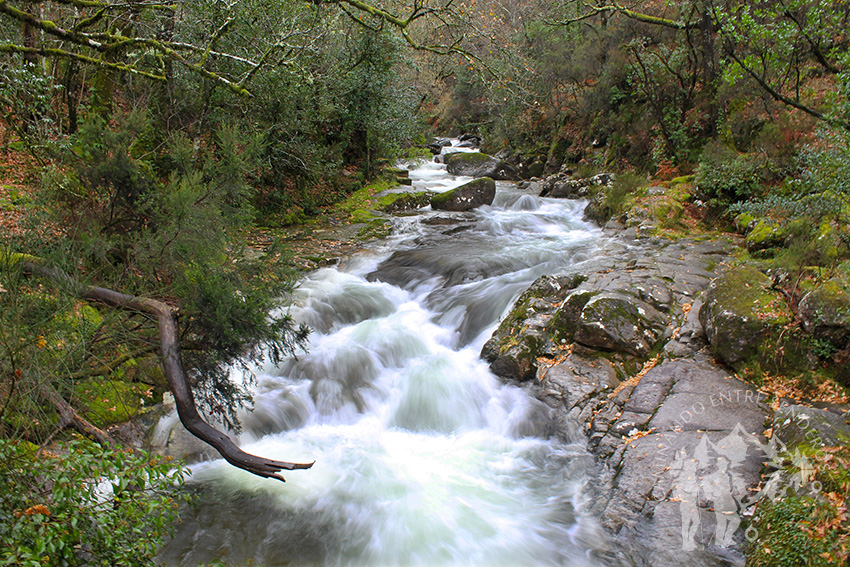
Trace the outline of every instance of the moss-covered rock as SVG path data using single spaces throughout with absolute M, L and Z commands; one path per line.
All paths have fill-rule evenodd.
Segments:
M 392 224 L 385 220 L 379 219 L 375 219 L 370 221 L 362 228 L 358 232 L 355 239 L 361 241 L 381 238 L 385 238 L 392 233 Z
M 378 209 L 383 212 L 390 213 L 395 213 L 405 211 L 414 210 L 428 205 L 433 194 L 425 190 L 411 193 L 390 193 L 380 198 L 378 202 Z
M 700 312 L 700 319 L 713 352 L 728 365 L 735 367 L 749 358 L 767 355 L 764 348 L 766 344 L 774 344 L 780 337 L 785 326 L 792 321 L 793 316 L 790 309 L 780 294 L 772 289 L 772 281 L 757 269 L 749 266 L 738 266 L 711 282 L 705 294 L 704 304 Z
M 599 348 L 641 357 L 648 355 L 661 337 L 668 323 L 668 319 L 648 304 L 632 296 L 621 293 L 604 292 L 594 296 L 586 302 L 576 323 L 575 341 L 589 347 Z
M 498 180 L 517 180 L 517 174 L 515 168 L 510 164 L 486 154 L 478 152 L 464 152 L 449 154 L 445 159 L 448 174 L 475 177 L 487 177 Z
M 818 227 L 818 231 L 813 242 L 814 254 L 813 263 L 823 266 L 835 265 L 837 263 L 850 257 L 850 247 L 847 246 L 850 241 L 850 226 L 846 223 L 838 222 L 832 219 L 823 219 Z
M 741 234 L 746 234 L 754 228 L 758 222 L 758 219 L 750 213 L 745 212 L 735 216 L 734 223 L 737 231 Z
M 799 314 L 806 331 L 810 333 L 817 339 L 826 340 L 837 348 L 844 348 L 850 340 L 850 296 L 846 281 L 838 278 L 834 278 L 825 282 L 820 286 L 806 294 L 799 303 Z
M 520 380 L 526 380 L 534 377 L 537 369 L 537 359 L 543 346 L 548 342 L 550 333 L 549 327 L 551 316 L 570 289 L 577 286 L 583 281 L 581 276 L 542 276 L 518 298 L 508 315 L 502 320 L 497 330 L 482 348 L 481 357 L 491 363 L 491 370 L 499 376 Z
M 491 205 L 495 197 L 495 182 L 492 178 L 484 177 L 465 184 L 450 191 L 438 194 L 431 198 L 430 205 L 435 209 L 459 212 L 466 211 L 485 205 Z
M 544 161 L 536 160 L 529 164 L 525 169 L 523 173 L 523 178 L 542 177 L 545 167 Z
M 784 244 L 788 234 L 786 229 L 778 223 L 766 220 L 759 220 L 746 236 L 746 244 L 747 248 L 750 253 L 760 252 L 775 248 L 780 247 Z
M 567 342 L 572 342 L 578 329 L 578 322 L 581 316 L 582 311 L 587 303 L 600 292 L 588 290 L 578 290 L 568 295 L 556 312 L 551 323 L 550 328 L 552 336 L 557 340 Z
M 85 415 L 93 424 L 101 428 L 118 423 L 127 421 L 137 416 L 147 398 L 153 395 L 148 386 L 116 380 L 89 379 L 76 383 L 74 390 L 74 395 Z

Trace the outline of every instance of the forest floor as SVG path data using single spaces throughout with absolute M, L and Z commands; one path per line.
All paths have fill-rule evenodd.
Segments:
M 37 177 L 38 164 L 31 156 L 23 152 L 8 149 L 0 152 L 0 233 L 6 237 L 21 234 L 23 225 L 34 202 L 37 191 Z

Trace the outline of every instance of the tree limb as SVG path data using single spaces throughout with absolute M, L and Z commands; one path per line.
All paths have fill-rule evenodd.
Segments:
M 655 16 L 631 10 L 613 2 L 612 4 L 603 6 L 596 6 L 586 3 L 585 5 L 590 11 L 567 20 L 558 20 L 547 22 L 556 25 L 567 25 L 578 22 L 603 13 L 618 13 L 636 21 L 653 25 L 658 25 L 679 30 L 683 30 L 692 29 L 698 27 L 698 23 L 686 22 Z
M 38 388 L 38 393 L 40 397 L 54 406 L 59 414 L 60 424 L 63 428 L 68 426 L 72 426 L 80 432 L 93 438 L 100 444 L 114 447 L 116 443 L 112 437 L 104 431 L 96 427 L 84 418 L 52 387 L 47 384 L 41 384 Z
M 82 286 L 68 274 L 56 268 L 47 267 L 35 262 L 27 260 L 20 263 L 25 273 L 41 275 L 72 287 L 78 296 L 89 301 L 97 302 L 121 309 L 154 316 L 158 320 L 159 330 L 161 363 L 174 399 L 180 421 L 190 433 L 212 446 L 230 464 L 264 478 L 274 478 L 285 482 L 280 470 L 309 469 L 314 463 L 299 463 L 271 460 L 244 452 L 226 435 L 211 426 L 200 416 L 195 405 L 192 390 L 182 365 L 177 320 L 177 309 L 161 301 L 125 294 L 105 288 L 93 286 Z M 75 426 L 79 424 L 69 415 Z
M 732 49 L 727 49 L 727 54 L 749 75 L 758 83 L 761 88 L 777 101 L 797 109 L 826 123 L 831 125 L 840 127 L 850 132 L 850 122 L 832 118 L 781 93 L 770 85 L 766 80 L 747 65 L 738 57 Z

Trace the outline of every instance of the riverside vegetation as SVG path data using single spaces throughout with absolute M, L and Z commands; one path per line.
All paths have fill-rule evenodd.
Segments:
M 331 262 L 359 239 L 386 235 L 389 229 L 379 212 L 421 207 L 431 196 L 385 193 L 404 178 L 388 165 L 400 157 L 427 156 L 428 135 L 473 132 L 492 161 L 476 156 L 479 177 L 523 179 L 528 191 L 588 199 L 587 216 L 610 230 L 687 255 L 702 242 L 722 242 L 723 254 L 698 253 L 705 291 L 668 289 L 670 297 L 659 303 L 637 278 L 617 290 L 592 289 L 602 273 L 573 274 L 560 284 L 565 308 L 550 313 L 559 326 L 528 320 L 527 310 L 551 297 L 540 285 L 528 290 L 497 332 L 488 356 L 512 378 L 527 378 L 564 361 L 560 344 L 593 350 L 623 384 L 676 354 L 667 331 L 704 328 L 707 348 L 727 371 L 769 397 L 771 425 L 790 404 L 822 409 L 829 431 L 845 429 L 850 378 L 850 100 L 848 2 L 766 0 L 746 5 L 698 0 L 670 6 L 647 2 L 630 7 L 564 2 L 365 3 L 352 1 L 224 4 L 210 1 L 171 6 L 87 1 L 1 4 L 0 106 L 3 110 L 0 272 L 0 468 L 10 490 L 0 498 L 0 547 L 6 565 L 149 565 L 183 494 L 181 466 L 119 446 L 125 423 L 154 407 L 170 387 L 159 363 L 157 322 L 148 314 L 84 300 L 80 289 L 97 286 L 164 301 L 178 312 L 182 360 L 197 403 L 209 420 L 238 430 L 235 409 L 251 402 L 247 387 L 229 380 L 229 371 L 265 359 L 277 360 L 297 352 L 309 332 L 285 317 L 273 320 L 267 315 L 282 304 L 301 270 Z M 796 448 L 814 464 L 804 472 L 825 487 L 817 496 L 801 493 L 759 507 L 751 521 L 761 535 L 746 551 L 750 565 L 837 565 L 850 555 L 847 439 L 837 434 L 825 451 L 802 438 Z M 611 315 L 645 330 L 642 343 L 581 327 L 580 315 L 609 305 Z M 44 277 L 26 269 L 31 264 L 55 268 L 70 278 Z M 604 447 L 618 422 L 612 413 L 596 441 Z M 649 319 L 629 310 L 640 300 L 652 309 Z M 787 474 L 801 473 L 797 461 L 786 463 Z M 666 378 L 652 374 L 644 387 Z

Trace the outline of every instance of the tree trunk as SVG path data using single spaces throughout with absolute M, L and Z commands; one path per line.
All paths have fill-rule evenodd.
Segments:
M 192 390 L 184 371 L 181 359 L 178 328 L 175 308 L 161 301 L 129 295 L 105 288 L 90 286 L 81 286 L 70 276 L 59 269 L 47 267 L 26 260 L 21 264 L 25 273 L 43 275 L 55 281 L 70 285 L 81 298 L 126 310 L 155 316 L 159 324 L 160 352 L 161 363 L 174 399 L 180 420 L 187 430 L 216 449 L 230 464 L 264 478 L 275 478 L 285 482 L 284 477 L 278 473 L 283 470 L 309 469 L 314 463 L 296 463 L 272 460 L 245 453 L 226 435 L 209 425 L 199 414 L 195 405 Z

